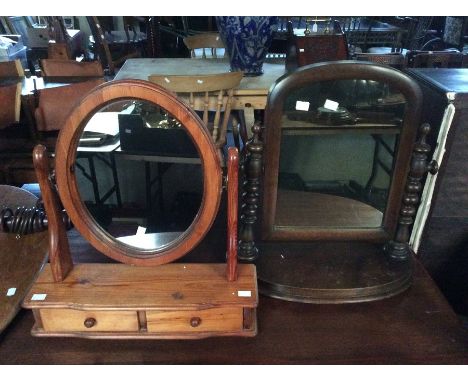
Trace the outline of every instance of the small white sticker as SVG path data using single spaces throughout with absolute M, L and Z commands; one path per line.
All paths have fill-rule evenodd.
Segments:
M 202 84 L 205 82 L 202 80 L 198 79 L 197 82 L 198 84 Z
M 339 104 L 340 103 L 330 100 L 326 99 L 328 100 L 325 101 L 324 108 L 334 111 L 337 111 Z
M 137 236 L 142 235 L 144 235 L 146 232 L 146 227 L 138 226 L 136 234 Z
M 45 299 L 47 295 L 48 294 L 33 294 L 32 298 L 31 296 L 31 301 L 41 301 L 45 300 Z
M 304 48 L 300 48 L 299 51 L 301 53 L 302 53 L 306 50 Z
M 309 110 L 310 103 L 305 101 L 296 101 L 296 110 L 307 111 Z
M 125 133 L 130 134 L 132 133 L 132 130 L 130 129 L 125 129 Z
M 251 297 L 251 291 L 238 291 L 238 297 Z
M 165 77 L 164 79 L 166 83 L 170 83 L 171 81 L 170 82 L 169 78 Z
M 9 288 L 6 295 L 8 297 L 14 296 L 16 292 L 16 288 Z

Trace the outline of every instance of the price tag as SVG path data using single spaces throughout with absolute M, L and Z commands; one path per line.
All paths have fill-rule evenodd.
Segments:
M 308 111 L 309 109 L 310 103 L 305 101 L 296 101 L 296 110 L 304 111 Z
M 16 292 L 17 289 L 15 288 L 9 288 L 6 295 L 8 297 L 14 296 Z
M 251 291 L 238 291 L 238 297 L 251 297 Z
M 45 300 L 45 299 L 47 295 L 48 294 L 33 294 L 32 298 L 31 296 L 31 301 L 41 301 Z
M 137 236 L 142 235 L 144 235 L 146 232 L 146 227 L 138 226 L 136 234 Z
M 337 111 L 339 104 L 340 103 L 330 100 L 326 99 L 328 100 L 325 101 L 324 108 L 334 111 Z

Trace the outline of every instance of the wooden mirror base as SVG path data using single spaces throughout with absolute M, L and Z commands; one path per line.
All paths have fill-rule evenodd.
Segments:
M 123 264 L 76 264 L 63 282 L 54 282 L 50 264 L 46 265 L 24 300 L 23 307 L 33 309 L 36 323 L 31 333 L 36 336 L 51 336 L 124 339 L 194 339 L 215 336 L 255 336 L 257 332 L 256 315 L 258 297 L 255 266 L 241 263 L 238 267 L 238 280 L 229 282 L 226 278 L 226 264 L 192 264 L 172 263 L 156 267 L 139 267 Z
M 405 290 L 412 284 L 412 257 L 404 261 L 390 259 L 384 252 L 382 244 L 359 242 L 316 242 L 300 243 L 270 242 L 261 244 L 259 251 L 260 255 L 256 261 L 259 289 L 260 293 L 268 296 L 291 301 L 310 303 L 348 303 L 378 300 L 393 296 Z

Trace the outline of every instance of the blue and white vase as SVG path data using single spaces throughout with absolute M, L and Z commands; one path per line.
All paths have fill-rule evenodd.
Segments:
M 263 74 L 262 66 L 273 38 L 273 32 L 278 28 L 278 17 L 274 16 L 217 16 L 216 19 L 219 32 L 224 44 L 230 60 L 231 71 L 243 71 L 245 76 L 257 76 Z

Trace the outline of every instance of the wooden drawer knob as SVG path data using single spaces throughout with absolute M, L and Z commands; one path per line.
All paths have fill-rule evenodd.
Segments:
M 87 328 L 91 328 L 96 325 L 97 322 L 95 318 L 86 318 L 84 322 L 84 326 Z
M 202 321 L 200 317 L 192 317 L 190 320 L 190 325 L 193 327 L 197 327 L 201 324 L 201 320 Z

